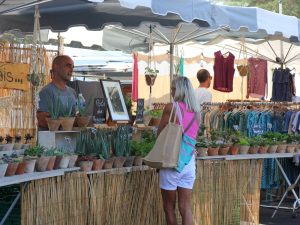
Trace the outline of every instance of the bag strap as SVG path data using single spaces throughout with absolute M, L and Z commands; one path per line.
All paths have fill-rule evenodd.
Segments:
M 175 104 L 173 104 L 169 119 L 169 121 L 167 122 L 171 123 L 169 122 L 175 123 L 176 122 L 177 110 L 177 108 L 173 105 Z M 176 108 L 175 111 L 175 113 L 173 121 L 171 121 L 171 120 L 173 113 L 174 108 Z
M 194 113 L 194 115 L 192 119 L 186 128 L 184 132 L 185 133 L 189 130 L 196 118 L 196 113 Z

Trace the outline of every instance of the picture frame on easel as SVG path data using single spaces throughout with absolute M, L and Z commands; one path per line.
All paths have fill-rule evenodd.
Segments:
M 125 102 L 120 83 L 119 81 L 111 80 L 100 80 L 101 84 L 104 95 L 106 99 L 109 112 L 112 121 L 130 121 L 130 119 L 126 106 Z

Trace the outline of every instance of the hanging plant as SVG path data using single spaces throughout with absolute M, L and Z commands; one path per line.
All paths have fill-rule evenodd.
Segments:
M 155 61 L 152 61 L 153 60 L 154 56 L 154 51 L 153 49 L 154 43 L 152 39 L 152 30 L 153 30 L 155 26 L 150 25 L 149 30 L 149 46 L 148 63 L 146 69 L 145 67 L 145 72 L 146 84 L 149 86 L 153 86 L 157 75 L 159 71 L 159 70 L 156 69 L 156 66 Z M 152 62 L 153 62 L 153 68 L 152 66 Z

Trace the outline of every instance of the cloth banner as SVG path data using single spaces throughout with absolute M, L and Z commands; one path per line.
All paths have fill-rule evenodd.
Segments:
M 133 63 L 132 80 L 132 95 L 131 97 L 132 101 L 136 102 L 138 98 L 138 56 L 137 54 L 133 54 Z
M 30 86 L 27 76 L 29 73 L 29 64 L 23 64 L 19 63 L 15 64 L 9 63 L 0 63 L 0 88 L 13 89 L 28 91 Z

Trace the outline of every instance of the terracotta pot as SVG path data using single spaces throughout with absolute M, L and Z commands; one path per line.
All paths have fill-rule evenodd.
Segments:
M 220 147 L 218 153 L 220 155 L 227 155 L 228 151 L 229 151 L 229 147 Z
M 80 169 L 81 171 L 85 171 L 86 172 L 91 171 L 93 165 L 93 161 L 80 161 L 79 163 Z
M 276 152 L 278 147 L 278 145 L 270 145 L 267 151 L 268 153 L 272 153 L 271 154 Z
M 47 123 L 48 125 L 49 131 L 57 131 L 59 128 L 61 124 L 61 120 L 60 119 L 56 119 L 46 118 Z
M 91 116 L 87 116 L 83 117 L 79 116 L 80 117 L 76 117 L 76 122 L 78 127 L 87 127 L 91 118 Z
M 42 172 L 46 171 L 49 161 L 50 157 L 48 156 L 42 156 L 37 158 L 35 167 L 36 171 L 41 172 Z
M 12 151 L 14 146 L 14 144 L 10 143 L 6 144 L 4 144 L 3 147 L 3 149 L 1 150 L 6 151 Z
M 208 147 L 208 153 L 207 151 L 209 157 L 210 156 L 214 156 L 218 155 L 219 147 L 215 148 L 211 147 Z
M 68 168 L 72 168 L 75 167 L 75 164 L 78 158 L 78 155 L 70 155 L 69 158 L 70 158 L 68 166 Z
M 25 164 L 26 166 L 25 162 L 19 162 L 19 164 L 15 174 L 20 175 L 25 173 Z
M 145 74 L 146 85 L 147 84 L 149 86 L 153 86 L 155 82 L 157 76 L 155 75 Z
M 56 158 L 56 156 L 50 156 L 46 170 L 49 171 L 49 170 L 53 170 L 55 164 Z
M 110 169 L 114 166 L 113 165 L 115 158 L 114 157 L 112 158 L 106 159 L 104 164 L 103 169 Z
M 199 147 L 198 149 L 197 147 L 197 156 L 200 157 L 204 157 L 208 155 L 208 148 Z
M 70 162 L 70 157 L 68 156 L 57 156 L 55 161 L 54 168 L 55 169 L 64 169 L 68 168 L 69 160 Z
M 296 148 L 296 145 L 294 144 L 288 144 L 287 147 L 286 152 L 289 153 L 294 153 Z
M 19 163 L 17 162 L 13 162 L 15 163 L 9 163 L 6 170 L 5 176 L 11 176 L 15 175 L 17 168 Z
M 141 166 L 143 163 L 143 157 L 139 156 L 135 156 L 133 163 L 134 166 Z
M 34 172 L 36 162 L 36 158 L 32 159 L 34 158 L 30 158 L 28 159 L 24 159 L 25 165 L 25 169 L 24 167 L 25 173 L 30 173 Z
M 122 157 L 115 157 L 114 163 L 113 164 L 113 168 L 122 168 L 125 162 L 126 158 L 127 157 L 120 156 Z
M 126 159 L 124 163 L 124 167 L 132 167 L 133 165 L 133 161 L 134 163 L 135 156 L 130 156 L 126 157 Z
M 267 146 L 260 146 L 258 150 L 258 153 L 261 154 L 266 154 L 269 148 L 268 144 Z
M 239 154 L 247 154 L 249 150 L 250 146 L 240 146 L 239 150 Z
M 0 164 L 0 178 L 4 177 L 5 174 L 7 169 L 8 165 L 7 163 L 3 164 Z
M 74 120 L 75 122 L 75 117 L 60 117 L 62 129 L 64 131 L 71 131 L 73 130 Z
M 280 144 L 279 146 L 278 144 L 277 151 L 275 152 L 280 153 L 285 153 L 286 151 L 287 145 L 285 144 Z
M 93 161 L 92 170 L 94 171 L 101 170 L 103 168 L 105 161 L 104 159 L 94 159 Z
M 248 152 L 248 154 L 257 154 L 259 149 L 259 146 L 250 146 Z
M 237 155 L 239 151 L 240 146 L 238 145 L 232 145 L 229 149 L 229 154 L 232 155 Z

